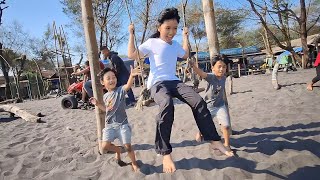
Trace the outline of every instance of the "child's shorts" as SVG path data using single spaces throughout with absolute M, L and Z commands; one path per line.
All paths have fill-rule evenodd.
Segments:
M 132 133 L 130 125 L 128 123 L 123 125 L 119 123 L 113 123 L 111 124 L 106 124 L 105 129 L 104 127 L 103 132 L 102 141 L 107 141 L 112 142 L 116 139 L 118 138 L 121 143 L 124 144 L 131 144 L 131 137 Z
M 224 105 L 220 107 L 212 107 L 208 108 L 211 114 L 212 118 L 216 117 L 218 120 L 219 124 L 225 127 L 231 127 L 231 124 L 229 116 L 227 109 L 225 105 Z

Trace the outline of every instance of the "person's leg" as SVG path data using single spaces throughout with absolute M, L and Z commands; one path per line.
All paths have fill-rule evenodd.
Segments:
M 209 141 L 211 141 L 211 144 L 215 147 L 213 148 L 218 149 L 222 152 L 228 156 L 233 156 L 233 152 L 227 150 L 220 141 L 221 139 L 217 132 L 214 124 L 212 120 L 211 115 L 207 107 L 206 102 L 202 99 L 200 95 L 194 91 L 191 87 L 181 82 L 180 81 L 177 85 L 176 91 L 172 93 L 174 94 L 173 95 L 182 101 L 187 103 L 191 108 L 198 127 L 202 135 L 204 140 Z
M 163 155 L 163 171 L 166 173 L 170 173 L 175 171 L 176 169 L 174 163 L 170 154 L 172 151 L 172 147 L 170 143 L 170 139 L 172 126 L 174 118 L 174 108 L 173 101 L 171 95 L 169 91 L 171 84 L 170 82 L 162 82 L 155 84 L 151 89 L 151 97 L 153 97 L 155 102 L 159 105 L 159 113 L 156 117 L 157 125 L 156 130 L 156 134 L 155 145 L 157 154 L 159 154 Z
M 221 139 L 217 132 L 210 113 L 207 107 L 206 103 L 199 94 L 194 91 L 191 87 L 181 82 L 180 81 L 177 85 L 176 91 L 173 95 L 179 99 L 180 100 L 188 104 L 191 108 L 198 127 L 205 141 L 220 141 Z
M 131 163 L 132 167 L 135 172 L 139 170 L 139 168 L 137 164 L 135 154 L 133 149 L 131 145 L 131 141 L 132 133 L 131 126 L 128 124 L 123 124 L 125 125 L 121 125 L 120 130 L 120 134 L 119 139 L 122 144 L 123 144 L 125 149 L 128 153 L 129 158 L 131 159 Z
M 213 120 L 216 116 L 218 109 L 219 108 L 213 107 L 208 107 L 208 109 L 211 115 L 212 119 Z M 199 142 L 203 141 L 203 137 L 200 131 L 196 134 L 196 136 L 195 140 L 198 142 Z
M 89 97 L 93 97 L 92 82 L 93 81 L 89 80 L 84 83 L 84 88 L 86 91 Z
M 307 89 L 311 91 L 313 90 L 313 84 L 317 83 L 320 79 L 320 65 L 316 67 L 316 75 L 317 73 L 316 77 L 313 78 L 311 83 L 309 84 L 308 85 Z
M 132 144 L 124 144 L 125 149 L 128 153 L 128 155 L 131 161 L 131 166 L 132 164 L 133 171 L 137 172 L 139 169 L 139 167 L 136 161 L 136 159 L 134 151 L 131 145 Z
M 223 107 L 218 108 L 217 113 L 217 118 L 221 126 L 221 130 L 223 134 L 224 140 L 224 146 L 226 146 L 229 150 L 230 148 L 230 136 L 231 124 L 228 112 L 226 108 L 226 106 L 221 106 Z
M 82 90 L 81 94 L 82 94 L 81 100 L 83 101 L 81 102 L 85 102 L 85 99 L 87 94 L 83 86 Z
M 277 80 L 278 74 L 279 65 L 280 64 L 276 63 L 273 68 L 272 77 L 272 84 L 275 90 L 276 88 L 276 90 L 280 89 L 280 87 L 278 83 L 278 78 Z
M 100 149 L 99 148 L 100 154 L 104 154 L 104 151 L 112 151 L 116 153 L 115 155 L 115 159 L 116 159 L 118 165 L 121 166 L 121 167 L 127 165 L 121 159 L 120 153 L 121 155 L 121 151 L 120 147 L 116 146 L 113 144 L 112 143 L 120 134 L 120 128 L 117 128 L 111 124 L 106 124 L 104 129 L 103 130 L 102 141 Z

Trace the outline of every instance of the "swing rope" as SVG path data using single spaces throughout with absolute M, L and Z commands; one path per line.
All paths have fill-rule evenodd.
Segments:
M 143 62 L 142 64 L 141 60 L 138 47 L 136 37 L 134 30 L 133 32 L 135 47 L 138 55 L 138 59 L 137 62 L 139 67 L 140 65 L 141 71 L 142 82 L 143 86 L 145 86 L 143 72 Z M 127 13 L 129 17 L 130 23 L 132 24 L 133 22 L 131 17 L 131 13 L 130 13 L 127 0 L 124 0 L 125 2 Z
M 188 69 L 192 74 L 192 78 L 191 78 L 193 81 L 193 87 L 195 90 L 198 89 L 199 83 L 199 79 L 198 81 L 197 76 L 193 71 L 190 65 L 190 61 L 194 61 L 192 57 L 191 56 L 191 47 L 189 39 L 188 42 L 188 54 L 189 56 L 186 61 L 186 67 L 184 71 L 184 76 L 183 81 L 187 80 L 186 79 L 186 74 Z M 184 4 L 184 1 L 181 1 L 181 5 L 183 18 L 182 17 L 183 23 L 183 27 L 186 28 L 187 26 L 186 18 L 185 9 L 187 5 L 188 1 L 186 0 Z M 196 66 L 198 66 L 198 62 L 196 62 Z
M 139 67 L 140 65 L 141 71 L 142 83 L 144 88 L 141 90 L 140 95 L 135 107 L 137 111 L 138 110 L 143 110 L 143 105 L 146 105 L 146 101 L 149 101 L 150 99 L 150 92 L 145 85 L 143 73 L 144 72 L 143 63 L 142 64 L 141 60 L 137 43 L 135 32 L 133 30 L 134 41 L 135 45 L 134 43 L 137 53 L 138 57 L 137 62 Z M 124 0 L 128 16 L 131 24 L 133 23 L 130 11 L 129 10 L 128 1 L 126 0 Z

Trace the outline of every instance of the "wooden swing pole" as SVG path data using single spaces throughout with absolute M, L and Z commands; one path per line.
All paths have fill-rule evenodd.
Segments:
M 65 53 L 65 49 L 64 44 L 66 41 L 66 39 L 63 39 L 62 34 L 61 28 L 59 26 L 59 34 L 57 33 L 59 35 L 58 39 L 59 45 L 61 52 L 62 58 L 64 65 L 64 70 L 66 75 L 66 79 L 67 87 L 71 86 L 70 85 L 69 79 L 69 75 L 67 69 L 67 65 Z M 57 29 L 56 30 L 58 33 Z
M 59 87 L 60 89 L 58 94 L 61 93 L 62 89 L 62 83 L 61 79 L 60 66 L 58 56 L 58 54 L 57 56 L 58 52 L 56 40 L 56 33 L 55 29 L 56 29 L 55 21 L 53 21 L 53 30 L 54 34 L 55 46 L 56 55 L 57 67 L 57 71 L 59 79 Z
M 67 50 L 67 52 L 69 60 L 70 65 L 72 66 L 72 62 L 70 52 L 69 46 L 67 41 L 65 32 L 64 31 L 63 26 L 61 26 L 61 30 L 63 35 L 63 39 L 64 38 Z
M 213 0 L 202 0 L 203 10 L 205 23 L 206 31 L 208 42 L 210 58 L 210 62 L 212 65 L 212 61 L 215 55 L 218 55 L 220 51 L 218 38 L 217 34 L 215 18 L 214 11 L 214 4 Z
M 103 102 L 103 95 L 102 86 L 97 75 L 100 71 L 99 60 L 98 48 L 97 43 L 95 29 L 93 13 L 92 0 L 81 0 L 82 18 L 84 29 L 85 34 L 86 46 L 89 62 L 90 67 L 92 84 L 93 92 L 94 97 L 100 102 Z M 102 130 L 104 127 L 104 123 L 105 125 L 104 119 L 105 113 L 98 108 L 96 106 L 95 111 L 97 127 L 97 134 L 99 146 L 99 150 L 101 146 Z

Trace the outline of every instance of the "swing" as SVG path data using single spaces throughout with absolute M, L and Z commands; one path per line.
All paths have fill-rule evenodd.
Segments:
M 153 101 L 151 98 L 150 90 L 147 89 L 145 85 L 143 70 L 143 62 L 141 62 L 141 60 L 138 48 L 136 39 L 135 32 L 133 32 L 135 47 L 137 51 L 139 60 L 136 60 L 138 64 L 138 68 L 139 66 L 141 68 L 141 72 L 142 82 L 144 88 L 141 90 L 140 95 L 136 104 L 135 108 L 138 110 L 143 110 L 143 106 L 147 106 Z M 127 0 L 124 0 L 126 7 L 127 12 L 131 25 L 132 23 L 131 13 L 130 13 Z
M 144 82 L 143 80 L 143 84 L 144 88 L 141 90 L 140 95 L 136 104 L 135 108 L 138 110 L 143 110 L 143 106 L 147 106 L 154 101 L 153 100 L 151 97 L 150 89 L 149 91 L 145 86 Z M 204 88 L 198 88 L 199 84 L 199 80 L 192 70 L 192 73 L 193 89 L 198 93 L 204 90 Z M 141 61 L 138 48 L 136 39 L 135 32 L 133 34 L 134 37 L 135 47 L 137 51 L 139 59 L 137 62 L 138 62 L 138 66 L 140 66 L 141 70 L 141 76 L 144 77 L 143 74 L 143 64 Z M 132 22 L 131 13 L 130 13 L 127 0 L 124 0 L 125 2 L 127 13 L 129 17 L 130 21 L 131 24 Z M 183 18 L 184 24 L 183 22 L 184 27 L 186 27 L 185 10 L 185 6 L 182 2 L 183 12 Z M 189 57 L 186 62 L 187 66 L 185 70 L 186 71 L 189 69 L 190 69 L 189 63 L 190 59 L 190 57 Z M 190 51 L 190 43 L 188 44 L 189 48 L 189 55 L 191 54 Z M 187 73 L 185 72 L 184 72 L 185 75 Z

